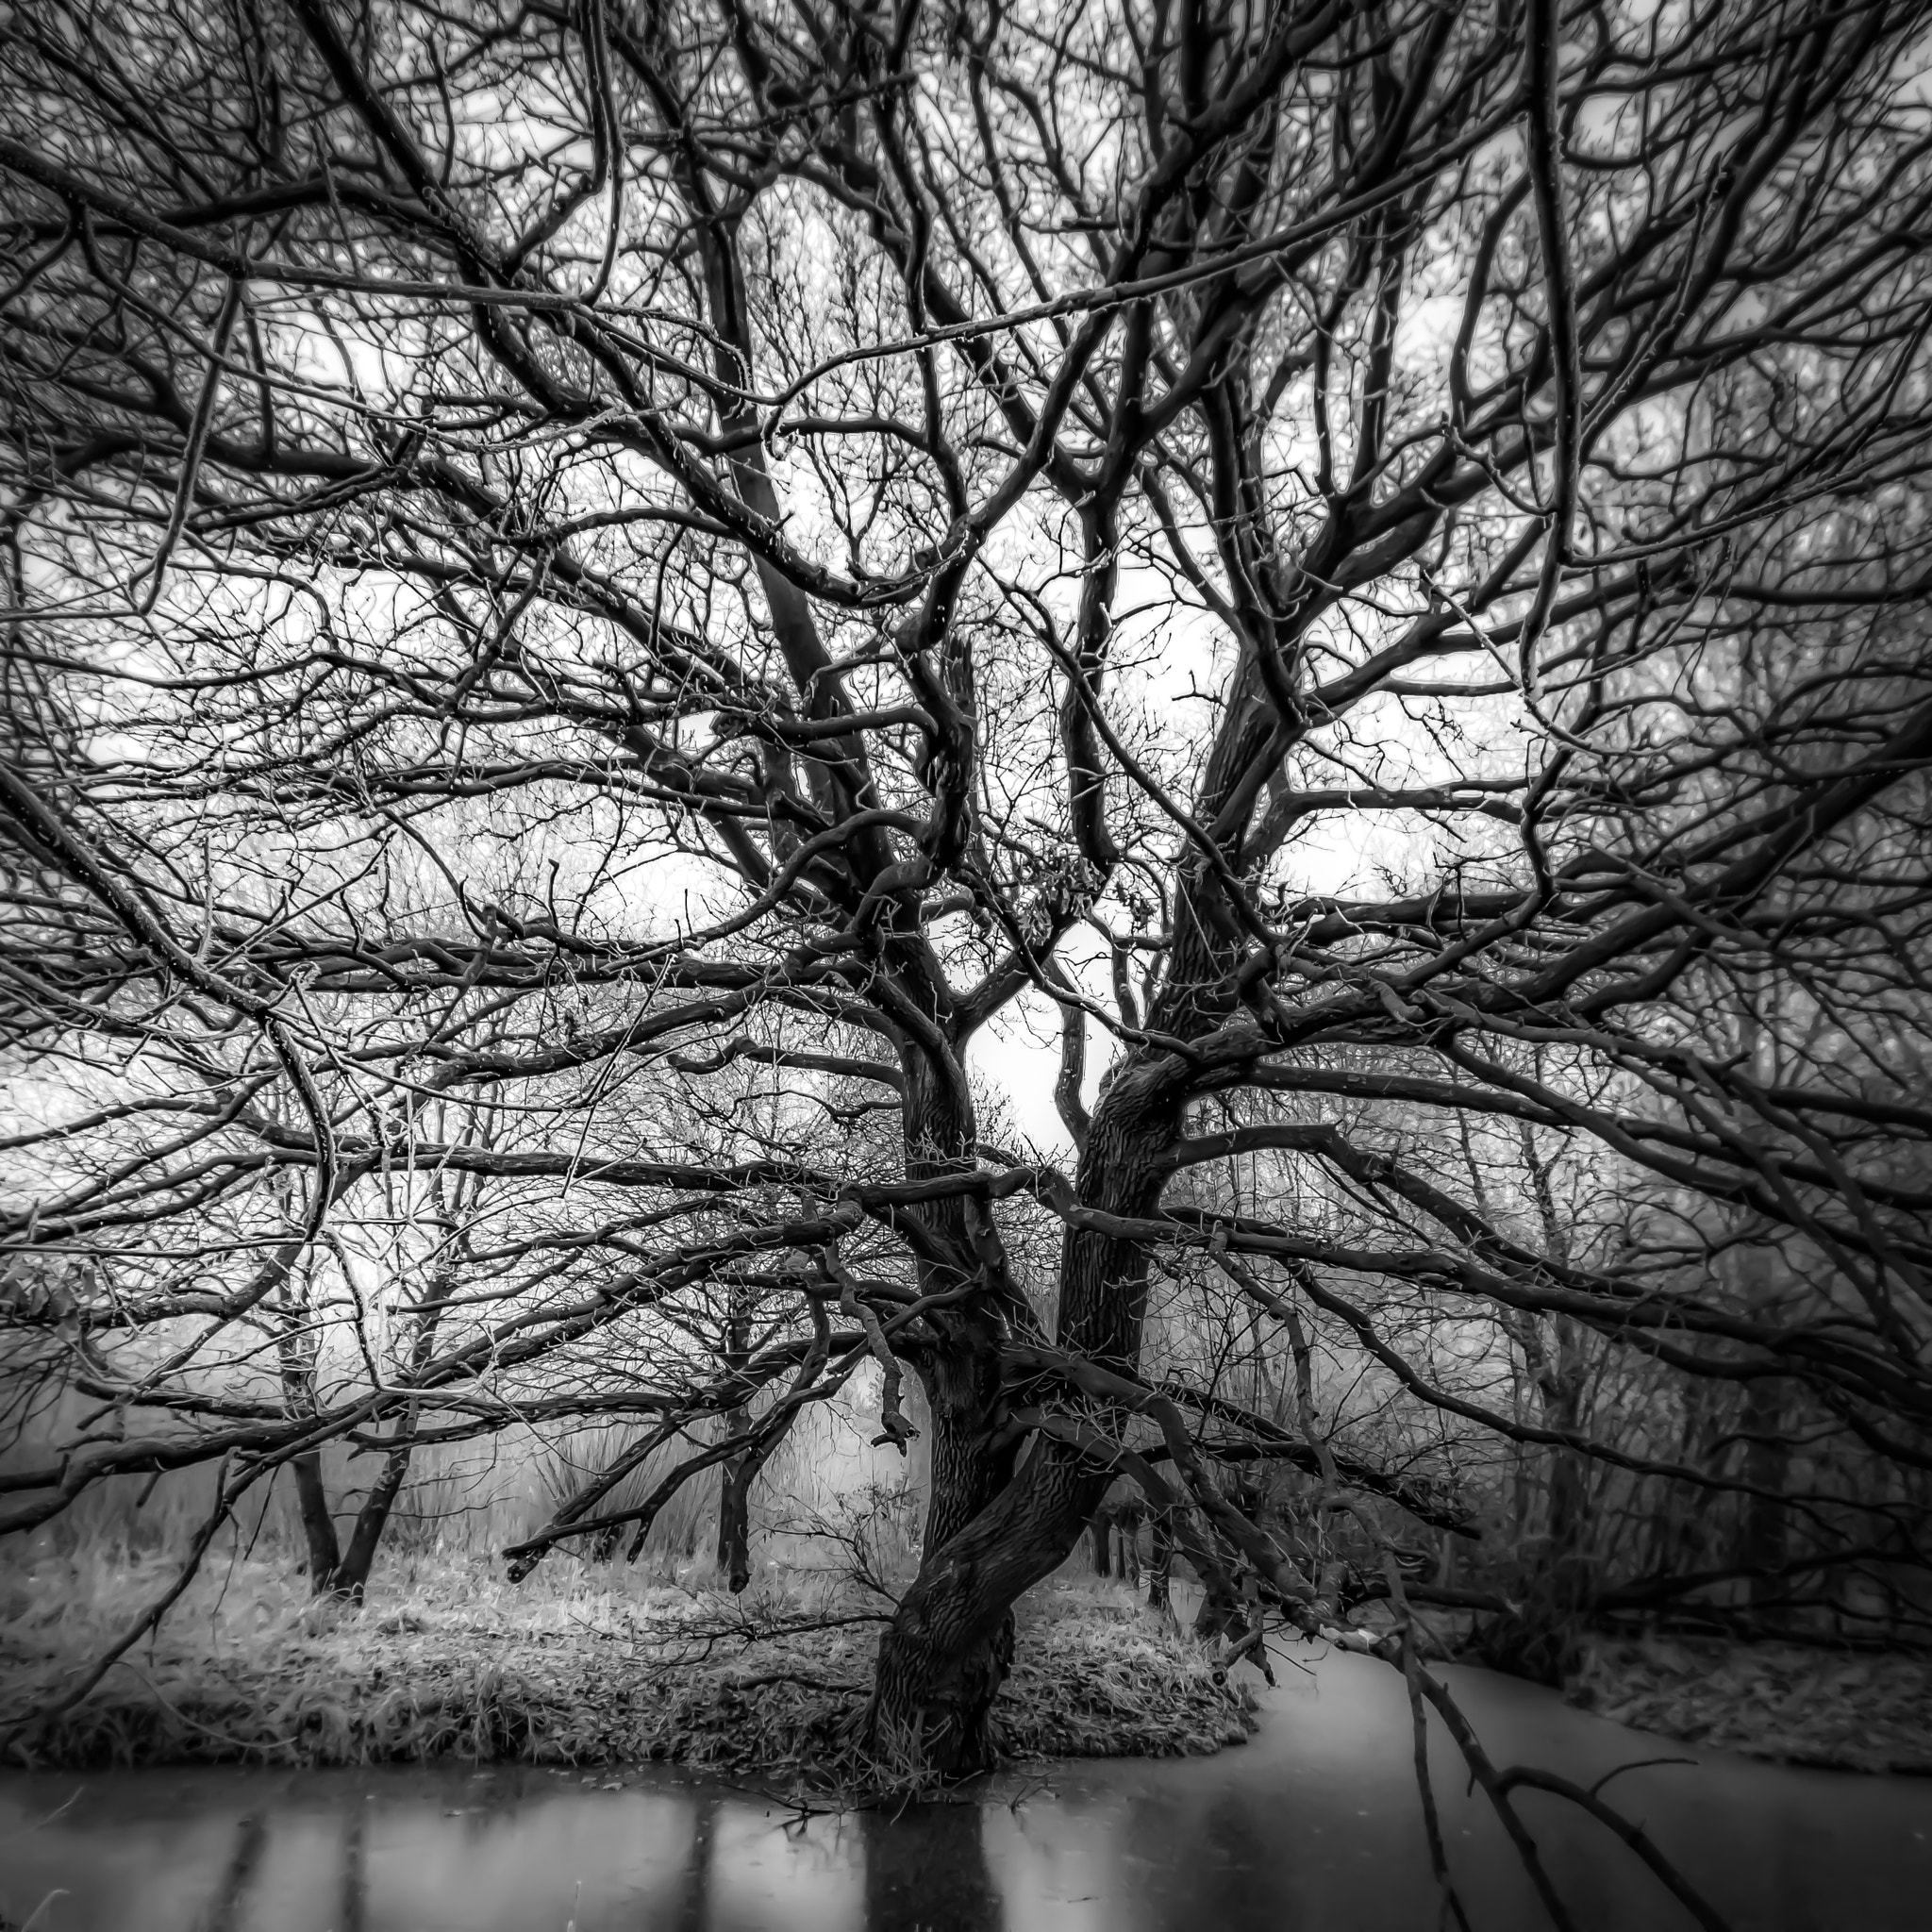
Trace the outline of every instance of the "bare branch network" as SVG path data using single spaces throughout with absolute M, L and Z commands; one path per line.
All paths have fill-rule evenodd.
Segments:
M 1307 1628 L 1357 1594 L 1462 1602 L 1537 1620 L 1699 1599 L 1890 1618 L 1896 1577 L 1922 1561 L 1932 1417 L 1932 985 L 1927 985 L 1932 185 L 1924 9 L 1884 0 L 1717 0 L 1711 7 L 1264 0 L 460 4 L 42 0 L 0 35 L 0 482 L 7 574 L 0 1020 L 6 1074 L 7 1529 L 43 1524 L 105 1480 L 220 1463 L 224 1503 L 340 1443 L 377 1460 L 344 1582 L 358 1588 L 412 1456 L 476 1439 L 623 1423 L 625 1448 L 511 1555 L 633 1546 L 679 1485 L 711 1470 L 738 1506 L 797 1416 L 855 1391 L 931 1468 L 924 1563 L 880 1648 L 874 1728 L 943 1767 L 979 1762 L 1019 1592 L 1060 1562 L 1124 1470 L 1218 1590 L 1249 1576 Z M 1058 1144 L 968 1067 L 973 1043 L 1056 1090 Z

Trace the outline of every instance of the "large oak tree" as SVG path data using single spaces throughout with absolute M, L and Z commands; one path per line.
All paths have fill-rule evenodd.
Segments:
M 1282 1457 L 1450 1521 L 1439 1489 L 1243 1408 L 1199 1383 L 1141 1375 L 1151 1270 L 1186 1266 L 1291 1331 L 1338 1337 L 1424 1407 L 1567 1454 L 1599 1455 L 1573 1402 L 1506 1417 L 1443 1381 L 1385 1310 L 1403 1295 L 1530 1343 L 1544 1323 L 1686 1377 L 1774 1391 L 1874 1460 L 1923 1469 L 1932 1400 L 1924 1077 L 1932 683 L 1924 629 L 1932 165 L 1922 8 L 1885 1 L 961 1 L 44 2 L 0 36 L 8 884 L 0 1004 L 15 1075 L 15 1337 L 125 1421 L 7 1479 L 29 1525 L 108 1474 L 225 1457 L 236 1481 L 343 1438 L 391 1452 L 561 1414 L 645 1418 L 638 1449 L 719 1418 L 679 1470 L 753 1474 L 790 1416 L 878 1362 L 891 1437 L 901 1360 L 924 1386 L 933 1483 L 922 1567 L 882 1641 L 872 1722 L 878 1746 L 950 1770 L 981 1762 L 1019 1594 L 1066 1557 L 1120 1466 L 1186 1517 L 1203 1568 L 1252 1571 L 1305 1624 L 1322 1587 L 1226 1499 L 1215 1457 Z M 298 1284 L 395 1229 L 407 1336 L 349 1394 L 242 1392 L 258 1327 L 270 1378 L 307 1374 Z M 1622 1246 L 1505 1213 L 1456 1151 L 1456 1121 L 1590 1153 L 1630 1205 Z M 1019 1009 L 1062 1015 L 1069 1174 L 989 1131 L 966 1057 Z M 1253 1153 L 1302 1161 L 1350 1218 L 1176 1184 L 1213 1162 Z M 638 1520 L 592 1485 L 520 1558 Z M 456 1230 L 429 1195 L 454 1175 L 487 1180 L 489 1209 Z M 1740 1289 L 1735 1257 L 1774 1255 L 1803 1293 Z

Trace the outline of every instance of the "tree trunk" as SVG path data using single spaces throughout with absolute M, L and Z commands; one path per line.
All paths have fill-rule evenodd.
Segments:
M 748 1586 L 751 1575 L 749 1554 L 749 1498 L 754 1481 L 786 1432 L 782 1429 L 761 1446 L 746 1451 L 725 1466 L 721 1492 L 717 1560 L 732 1593 L 741 1593 Z
M 358 1604 L 362 1603 L 375 1558 L 412 1458 L 409 1448 L 391 1449 L 385 1457 L 382 1472 L 359 1509 L 348 1547 L 332 1577 L 331 1593 Z
M 991 1707 L 1012 1654 L 1012 1605 L 1025 1589 L 1052 1573 L 1085 1536 L 1112 1479 L 1068 1445 L 1036 1435 L 1010 1480 L 994 1443 L 1001 1412 L 997 1329 L 990 1323 L 920 1362 L 933 1418 L 933 1494 L 923 1565 L 881 1641 L 869 1723 L 873 1748 L 887 1762 L 954 1777 L 982 1771 L 995 1758 Z M 1178 1123 L 1174 1090 L 1181 1069 L 1158 1055 L 1151 1065 L 1127 1064 L 1114 1076 L 1095 1111 L 1080 1164 L 1079 1197 L 1093 1206 L 1126 1216 L 1146 1213 L 1157 1203 L 1167 1171 L 1162 1158 Z M 1133 1366 L 1145 1307 L 1148 1256 L 1143 1242 L 1072 1227 L 1063 1239 L 1058 1332 L 1062 1346 L 1105 1365 Z
M 1743 1476 L 1756 1492 L 1745 1497 L 1735 1558 L 1745 1571 L 1745 1601 L 1759 1622 L 1774 1624 L 1786 1621 L 1790 1580 L 1777 1573 L 1790 1556 L 1790 1518 L 1782 1499 L 1790 1478 L 1790 1427 L 1785 1409 L 1788 1390 L 1782 1378 L 1759 1375 L 1746 1382 L 1738 1428 L 1744 1443 Z M 1745 1313 L 1761 1322 L 1779 1319 L 1783 1266 L 1779 1251 L 1768 1239 L 1742 1242 L 1733 1253 L 1739 1297 Z M 1756 1078 L 1771 1085 L 1779 1077 L 1777 1041 L 1752 1006 L 1746 1004 L 1740 1015 L 1740 1045 Z M 1775 985 L 1764 995 L 1775 1011 Z
M 275 1257 L 278 1365 L 285 1407 L 291 1417 L 313 1416 L 316 1411 L 314 1341 L 308 1327 L 307 1279 L 298 1284 L 292 1268 L 300 1244 L 290 1244 Z M 332 1592 L 341 1560 L 341 1551 L 324 1483 L 319 1448 L 299 1453 L 291 1461 L 311 1591 L 319 1596 Z
M 1544 1521 L 1540 1557 L 1524 1581 L 1522 1614 L 1501 1619 L 1485 1637 L 1486 1655 L 1497 1667 L 1559 1688 L 1575 1664 L 1581 1630 L 1593 1594 L 1593 1567 L 1588 1544 L 1590 1470 L 1583 1452 L 1558 1444 L 1548 1451 Z M 1570 1316 L 1552 1316 L 1547 1340 L 1536 1314 L 1523 1313 L 1514 1324 L 1525 1374 L 1535 1390 L 1542 1425 L 1568 1434 L 1583 1433 L 1590 1364 L 1581 1331 Z M 1570 1259 L 1570 1232 L 1555 1196 L 1553 1160 L 1543 1154 L 1528 1123 L 1522 1123 L 1519 1135 L 1547 1254 L 1559 1264 Z M 1527 1541 L 1528 1522 L 1519 1521 L 1519 1531 Z
M 1742 1474 L 1756 1492 L 1745 1496 L 1735 1558 L 1745 1571 L 1745 1600 L 1758 1621 L 1774 1624 L 1785 1620 L 1789 1580 L 1776 1573 L 1790 1555 L 1790 1520 L 1782 1497 L 1790 1480 L 1789 1425 L 1785 1413 L 1785 1385 L 1779 1377 L 1757 1376 L 1746 1383 L 1738 1426 L 1744 1445 Z M 1761 1246 L 1743 1249 L 1739 1263 L 1740 1297 L 1748 1312 L 1762 1319 L 1774 1313 L 1778 1286 L 1774 1255 Z
M 961 1323 L 952 1342 L 924 1352 L 915 1361 L 930 1418 L 930 1491 L 920 1571 L 880 1644 L 870 1721 L 874 1748 L 886 1759 L 951 1775 L 970 1775 L 994 1760 L 990 1709 L 1010 1662 L 1013 1648 L 1012 1598 L 955 1607 L 945 1601 L 962 1587 L 974 1598 L 975 1557 L 955 1548 L 1005 1489 L 1011 1470 L 1011 1452 L 995 1447 L 1001 1395 L 996 1334 L 988 1324 Z
M 1774 1378 L 1759 1377 L 1747 1385 L 1740 1425 L 1746 1441 L 1744 1476 L 1757 1492 L 1746 1497 L 1740 1550 L 1740 1562 L 1747 1570 L 1747 1601 L 1761 1620 L 1781 1622 L 1790 1582 L 1776 1572 L 1789 1558 L 1789 1521 L 1781 1494 L 1789 1480 L 1789 1451 L 1780 1386 Z
M 734 1594 L 746 1589 L 750 1575 L 748 1506 L 750 1479 L 746 1454 L 731 1457 L 721 1469 L 715 1561 L 717 1570 Z M 746 1432 L 752 1423 L 748 1408 L 739 1407 L 727 1411 L 720 1423 L 723 1435 L 727 1438 Z
M 409 1441 L 418 1421 L 418 1407 L 412 1399 L 393 1424 L 390 1435 L 396 1445 L 387 1451 L 381 1472 L 358 1512 L 348 1548 L 331 1578 L 331 1593 L 358 1605 L 363 1601 L 374 1560 L 413 1458 Z M 419 1373 L 429 1358 L 441 1311 L 457 1282 L 455 1269 L 446 1266 L 434 1273 L 418 1311 L 407 1363 L 411 1373 Z M 455 1232 L 445 1221 L 446 1231 Z
M 1010 1663 L 1014 1640 L 1013 1604 L 1024 1590 L 1057 1569 L 1084 1530 L 1105 1479 L 1085 1475 L 1074 1461 L 1039 1441 L 1015 1479 L 936 1553 L 927 1556 L 879 1645 L 870 1722 L 873 1750 L 889 1765 L 947 1777 L 966 1776 L 990 1768 L 996 1758 L 991 1707 Z
M 323 1480 L 320 1451 L 307 1451 L 291 1460 L 311 1591 L 318 1595 L 332 1592 L 341 1564 L 341 1551 Z
M 1151 1515 L 1151 1555 L 1148 1572 L 1147 1607 L 1172 1619 L 1171 1584 L 1174 1541 L 1166 1512 L 1158 1510 Z
M 1141 1581 L 1140 1532 L 1145 1510 L 1136 1504 L 1116 1505 L 1110 1514 L 1119 1538 L 1119 1557 L 1116 1567 L 1119 1574 L 1131 1588 L 1138 1589 Z
M 1205 1646 L 1216 1642 L 1244 1620 L 1239 1598 L 1204 1578 L 1204 1595 L 1193 1621 L 1191 1634 L 1196 1642 Z
M 734 1594 L 742 1592 L 750 1581 L 748 1497 L 756 1466 L 747 1451 L 728 1460 L 721 1472 L 718 1527 L 715 1557 L 717 1569 Z M 750 1335 L 750 1320 L 734 1306 L 725 1324 L 723 1362 L 727 1371 L 738 1372 L 746 1360 Z M 728 1410 L 721 1423 L 724 1439 L 743 1434 L 752 1426 L 749 1407 L 741 1406 Z

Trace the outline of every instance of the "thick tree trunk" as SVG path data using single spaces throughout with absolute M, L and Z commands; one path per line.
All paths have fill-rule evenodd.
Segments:
M 977 1774 L 996 1760 L 991 1707 L 1011 1660 L 1014 1639 L 1012 1606 L 1024 1590 L 1055 1570 L 1082 1535 L 1104 1484 L 1053 1444 L 1038 1441 L 1023 1468 L 991 1503 L 924 1562 L 879 1643 L 871 1720 L 873 1748 L 889 1764 L 951 1777 Z
M 1010 1662 L 1014 1639 L 1009 1597 L 986 1618 L 921 1614 L 922 1594 L 945 1594 L 953 1546 L 998 1496 L 1011 1474 L 1011 1454 L 995 1447 L 1001 1392 L 996 1331 L 975 1322 L 958 1324 L 949 1344 L 927 1350 L 916 1361 L 929 1416 L 930 1489 L 920 1572 L 880 1645 L 871 1718 L 874 1747 L 888 1760 L 960 1776 L 983 1769 L 994 1759 L 990 1710 Z
M 1085 1535 L 1112 1478 L 1059 1441 L 1037 1436 L 1010 1481 L 994 1444 L 1000 1415 L 998 1331 L 990 1324 L 952 1347 L 932 1350 L 921 1366 L 933 1416 L 933 1492 L 924 1563 L 880 1643 L 871 1716 L 873 1748 L 887 1761 L 951 1777 L 976 1773 L 995 1759 L 991 1707 L 1012 1656 L 1012 1606 L 1024 1590 L 1052 1573 Z M 1079 1195 L 1093 1206 L 1123 1214 L 1143 1214 L 1157 1202 L 1166 1171 L 1162 1158 L 1178 1120 L 1172 1093 L 1175 1072 L 1163 1059 L 1151 1068 L 1128 1066 L 1116 1074 L 1094 1115 L 1080 1165 Z M 1058 1332 L 1063 1345 L 1103 1364 L 1131 1366 L 1137 1356 L 1146 1295 L 1145 1245 L 1090 1229 L 1070 1229 L 1063 1242 Z

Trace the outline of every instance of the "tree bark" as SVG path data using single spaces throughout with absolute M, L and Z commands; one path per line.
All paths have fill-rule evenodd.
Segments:
M 318 1595 L 333 1591 L 341 1559 L 340 1546 L 322 1475 L 320 1451 L 308 1451 L 292 1458 L 291 1464 L 311 1591 Z
M 1747 1384 L 1740 1425 L 1745 1441 L 1744 1474 L 1756 1492 L 1746 1496 L 1739 1555 L 1747 1572 L 1747 1601 L 1758 1619 L 1769 1624 L 1784 1621 L 1789 1581 L 1776 1573 L 1790 1556 L 1789 1512 L 1779 1497 L 1790 1480 L 1790 1451 L 1781 1386 L 1774 1377 L 1759 1377 Z
M 382 1470 L 359 1509 L 346 1553 L 336 1567 L 329 1585 L 330 1593 L 358 1604 L 363 1600 L 375 1559 L 413 1458 L 408 1439 L 413 1434 L 418 1419 L 417 1404 L 412 1399 L 391 1428 L 394 1444 L 385 1455 Z M 457 1283 L 455 1269 L 445 1266 L 435 1273 L 417 1313 L 408 1360 L 411 1373 L 419 1373 L 429 1358 L 443 1308 Z M 445 1232 L 454 1236 L 454 1226 L 444 1220 Z
M 750 1481 L 746 1457 L 740 1456 L 727 1462 L 722 1470 L 715 1559 L 717 1569 L 732 1593 L 740 1593 L 747 1587 L 750 1575 L 748 1506 Z M 726 1413 L 722 1425 L 729 1433 L 737 1433 L 748 1425 L 748 1410 L 739 1409 Z
M 984 1345 L 934 1350 L 922 1369 L 934 1421 L 933 1493 L 924 1564 L 880 1642 L 871 1715 L 872 1746 L 887 1761 L 955 1777 L 987 1769 L 996 1757 L 991 1708 L 1013 1651 L 1012 1606 L 1024 1590 L 1052 1573 L 1084 1536 L 1113 1478 L 1065 1443 L 1036 1436 L 1009 1480 L 993 1442 L 1001 1406 L 996 1332 L 987 1332 Z M 1147 1065 L 1124 1064 L 1096 1107 L 1079 1168 L 1080 1199 L 1118 1214 L 1145 1214 L 1156 1205 L 1168 1170 L 1163 1157 L 1178 1124 L 1177 1064 L 1159 1054 Z M 1142 1242 L 1072 1226 L 1063 1239 L 1058 1337 L 1062 1346 L 1109 1366 L 1131 1367 L 1137 1355 L 1147 1293 L 1148 1255 Z
M 1154 1511 L 1151 1515 L 1151 1548 L 1146 1606 L 1165 1617 L 1172 1618 L 1171 1585 L 1174 1541 L 1165 1511 Z
M 715 1557 L 717 1569 L 733 1594 L 741 1593 L 749 1583 L 749 1492 L 757 1466 L 749 1451 L 730 1459 L 721 1471 L 718 1527 Z M 749 1320 L 734 1309 L 726 1324 L 726 1346 L 724 1358 L 727 1370 L 742 1367 L 749 1343 Z M 723 1435 L 727 1438 L 744 1433 L 751 1425 L 750 1408 L 741 1406 L 728 1411 L 721 1422 Z
M 385 1457 L 382 1471 L 358 1511 L 348 1546 L 331 1579 L 330 1593 L 359 1604 L 363 1599 L 375 1555 L 389 1523 L 393 1507 L 407 1475 L 411 1458 L 409 1448 L 391 1449 Z
M 972 1580 L 972 1557 L 961 1570 L 955 1547 L 1004 1489 L 1011 1470 L 1011 1452 L 994 1446 L 1002 1402 L 996 1336 L 989 1324 L 962 1320 L 949 1341 L 914 1358 L 930 1417 L 930 1490 L 920 1572 L 880 1645 L 871 1717 L 874 1748 L 889 1759 L 951 1775 L 968 1775 L 991 1764 L 995 1752 L 990 1710 L 1011 1660 L 1014 1638 L 1009 1596 L 985 1618 L 947 1609 L 930 1615 L 921 1607 L 930 1598 L 942 1599 Z
M 270 1264 L 275 1277 L 276 1349 L 285 1407 L 291 1417 L 313 1416 L 317 1407 L 315 1341 L 308 1326 L 308 1285 L 306 1275 L 298 1282 L 295 1268 L 301 1253 L 301 1242 L 287 1243 Z M 291 1462 L 311 1591 L 319 1596 L 332 1592 L 341 1561 L 341 1550 L 323 1478 L 320 1448 L 299 1453 Z

